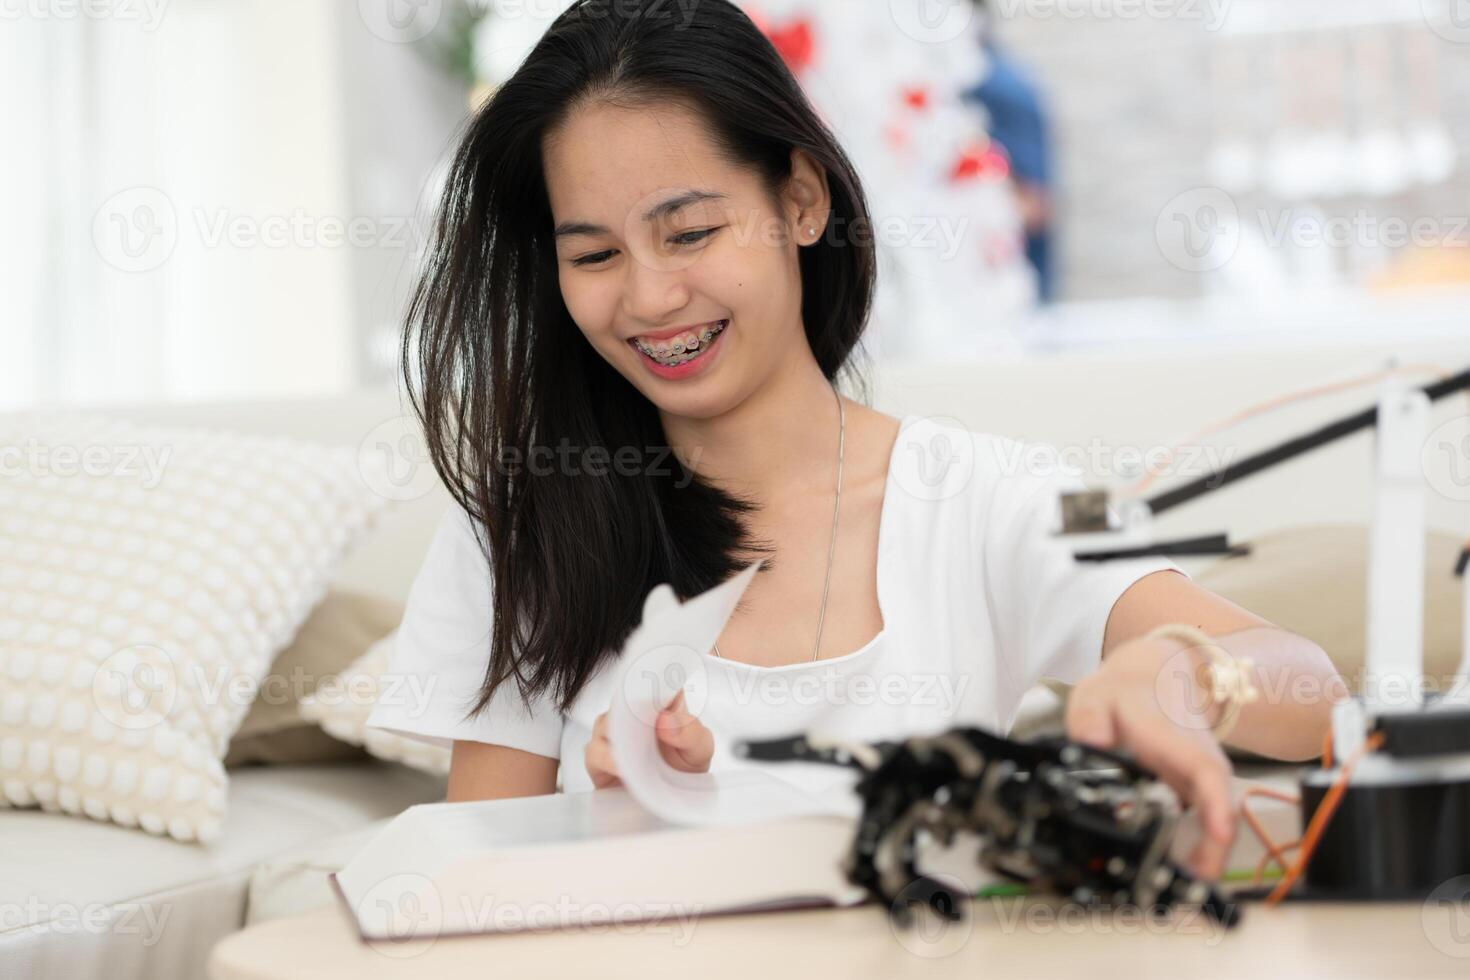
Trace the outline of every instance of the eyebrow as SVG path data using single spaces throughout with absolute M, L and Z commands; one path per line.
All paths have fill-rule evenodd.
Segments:
M 726 198 L 725 194 L 711 191 L 699 190 L 692 190 L 670 198 L 656 205 L 643 215 L 644 222 L 651 222 L 671 215 L 689 205 L 711 200 L 722 200 Z M 582 222 L 565 222 L 558 225 L 554 231 L 554 239 L 576 236 L 591 236 L 610 233 L 606 227 Z

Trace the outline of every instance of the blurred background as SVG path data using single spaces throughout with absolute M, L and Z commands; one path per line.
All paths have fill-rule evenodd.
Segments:
M 869 347 L 883 361 L 1049 357 L 1093 349 L 1142 354 L 1215 348 L 1249 354 L 1278 345 L 1458 338 L 1470 285 L 1470 1 L 1458 0 L 749 0 L 740 4 L 766 32 L 855 160 L 868 190 L 881 253 L 881 285 Z M 7 141 L 0 165 L 5 221 L 0 237 L 0 407 L 314 396 L 392 383 L 401 319 L 448 154 L 468 116 L 516 66 L 566 0 L 0 0 L 0 88 Z

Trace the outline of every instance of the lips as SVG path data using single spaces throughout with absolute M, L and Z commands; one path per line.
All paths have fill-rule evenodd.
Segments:
M 716 321 L 714 328 L 701 327 L 701 342 L 688 352 L 678 350 L 679 340 L 658 342 L 651 344 L 641 338 L 628 341 L 629 346 L 634 349 L 639 360 L 649 371 L 664 379 L 677 380 L 700 372 L 717 356 L 722 341 L 729 328 L 729 320 Z M 703 332 L 711 335 L 706 342 L 702 336 Z
M 649 343 L 666 340 L 686 333 L 697 332 L 706 328 L 712 328 L 721 323 L 725 320 L 716 320 L 703 323 L 656 332 L 651 332 L 639 335 L 631 340 Z

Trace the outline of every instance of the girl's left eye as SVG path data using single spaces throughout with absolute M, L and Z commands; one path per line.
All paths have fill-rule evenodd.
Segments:
M 679 244 L 694 244 L 712 235 L 716 229 L 711 228 L 699 231 L 695 231 L 687 232 L 674 236 L 674 241 Z
M 702 230 L 686 232 L 672 236 L 671 241 L 680 245 L 690 245 L 695 244 L 713 235 L 717 228 L 711 228 Z M 604 251 L 573 260 L 573 264 L 577 266 L 583 266 L 600 264 L 612 253 Z

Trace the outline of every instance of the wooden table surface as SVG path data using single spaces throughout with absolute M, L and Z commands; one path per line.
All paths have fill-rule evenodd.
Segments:
M 264 923 L 229 936 L 214 948 L 210 965 L 211 980 L 309 980 L 396 978 L 532 978 L 685 976 L 702 980 L 766 980 L 850 977 L 997 978 L 1099 977 L 1105 980 L 1190 980 L 1221 977 L 1363 978 L 1470 977 L 1470 909 L 1437 903 L 1367 904 L 1288 903 L 1272 908 L 1250 903 L 1239 927 L 1224 933 L 1201 916 L 1187 916 L 1169 924 L 1147 922 L 1137 913 L 1091 911 L 1034 900 L 986 898 L 971 903 L 969 917 L 956 925 L 929 918 L 907 933 L 891 926 L 879 905 L 714 917 L 694 920 L 612 925 L 601 929 L 417 939 L 400 943 L 362 943 L 339 905 Z

